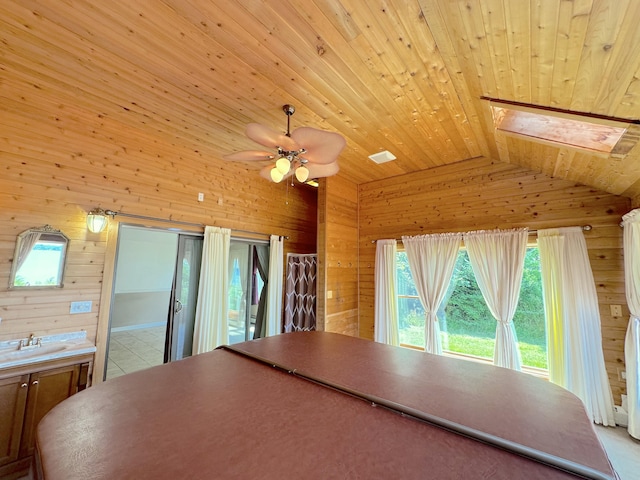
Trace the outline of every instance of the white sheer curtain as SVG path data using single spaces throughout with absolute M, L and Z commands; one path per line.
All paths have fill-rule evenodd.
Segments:
M 244 243 L 231 243 L 228 264 L 228 269 L 229 281 L 232 281 L 234 269 L 234 265 L 237 260 L 238 264 L 240 279 L 240 285 L 242 292 L 242 297 L 237 299 L 238 304 L 228 305 L 228 309 L 236 311 L 237 318 L 242 319 L 243 323 L 246 315 L 246 304 L 247 286 L 249 246 Z
M 202 263 L 199 283 L 194 330 L 193 349 L 193 354 L 208 352 L 220 345 L 228 343 L 228 323 L 227 318 L 229 273 L 228 269 L 230 246 L 230 230 L 217 227 L 206 226 L 205 230 L 202 257 Z
M 513 321 L 519 298 L 528 234 L 528 229 L 504 230 L 469 232 L 464 235 L 464 240 L 475 277 L 489 310 L 497 321 L 496 336 L 494 351 L 494 365 L 519 370 L 521 369 L 521 357 L 518 347 L 516 334 Z
M 395 239 L 390 240 L 378 240 L 376 244 L 375 279 L 374 335 L 375 342 L 399 346 L 398 320 L 396 260 L 397 245 Z
M 632 436 L 640 440 L 640 209 L 636 209 L 623 216 L 624 236 L 624 251 L 625 283 L 627 303 L 631 314 L 625 338 L 625 364 L 627 378 L 628 424 L 628 432 Z
M 597 424 L 614 425 L 613 400 L 604 361 L 598 300 L 584 236 L 580 227 L 566 228 L 538 230 L 538 239 L 542 276 L 544 304 L 549 334 L 548 347 L 550 380 L 570 390 L 582 400 L 591 419 Z
M 268 280 L 266 328 L 266 336 L 271 336 L 276 335 L 282 332 L 282 306 L 283 284 L 283 265 L 284 261 L 283 250 L 283 238 L 275 235 L 271 235 L 270 240 L 270 254 Z
M 402 238 L 415 286 L 425 311 L 425 350 L 430 353 L 442 354 L 442 349 L 437 312 L 447 291 L 455 265 L 463 234 L 457 233 L 446 233 L 444 234 L 433 234 Z

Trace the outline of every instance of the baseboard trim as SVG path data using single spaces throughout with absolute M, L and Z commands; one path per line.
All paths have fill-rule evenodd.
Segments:
M 111 328 L 111 332 L 117 332 L 137 330 L 142 329 L 158 327 L 162 327 L 166 326 L 166 322 L 155 322 L 153 323 L 142 324 L 119 327 L 115 327 Z

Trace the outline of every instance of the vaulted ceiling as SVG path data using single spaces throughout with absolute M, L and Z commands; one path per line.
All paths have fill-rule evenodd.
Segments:
M 223 163 L 223 155 L 241 150 L 261 148 L 244 136 L 245 125 L 255 121 L 283 131 L 287 128 L 282 104 L 295 105 L 291 128 L 304 125 L 341 133 L 348 143 L 339 160 L 340 174 L 358 184 L 482 156 L 514 164 L 632 198 L 640 196 L 640 147 L 636 146 L 622 159 L 496 134 L 485 97 L 567 111 L 638 121 L 640 112 L 640 2 L 633 0 L 387 0 L 159 0 L 63 1 L 3 0 L 0 4 L 0 112 L 18 111 L 28 95 L 59 113 L 44 120 L 90 136 L 108 128 L 117 142 L 117 131 L 136 132 L 140 142 L 152 143 L 155 138 L 198 153 L 209 161 Z M 382 150 L 390 150 L 398 160 L 376 166 L 366 157 Z M 43 116 L 30 106 L 24 108 L 23 115 Z M 261 163 L 248 165 L 258 173 Z

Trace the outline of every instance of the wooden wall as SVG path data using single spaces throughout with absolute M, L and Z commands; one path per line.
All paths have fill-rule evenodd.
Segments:
M 613 195 L 567 181 L 554 179 L 518 166 L 480 158 L 416 173 L 359 185 L 360 230 L 359 235 L 360 296 L 360 321 L 359 336 L 373 339 L 375 246 L 371 240 L 429 233 L 520 227 L 533 229 L 590 224 L 594 228 L 585 234 L 598 295 L 602 327 L 604 356 L 616 404 L 620 404 L 620 394 L 625 392 L 625 384 L 619 377 L 619 371 L 624 368 L 623 344 L 629 313 L 625 298 L 622 250 L 622 230 L 619 226 L 621 216 L 631 208 L 629 198 Z M 622 305 L 622 317 L 613 318 L 610 309 L 611 304 Z
M 73 115 L 58 109 L 55 101 L 42 102 L 25 96 L 22 107 L 6 105 L 0 118 L 0 304 L 0 340 L 84 330 L 92 341 L 96 340 L 103 277 L 111 274 L 104 268 L 108 233 L 92 234 L 85 228 L 86 213 L 95 206 L 128 213 L 224 227 L 257 233 L 261 239 L 271 234 L 286 235 L 285 252 L 311 253 L 316 251 L 317 190 L 307 186 L 276 185 L 259 178 L 257 169 L 204 156 L 198 152 L 174 145 L 170 138 L 146 136 L 77 110 Z M 54 290 L 7 290 L 16 237 L 24 229 L 49 224 L 71 237 L 63 288 Z M 70 301 L 89 300 L 93 302 L 92 313 L 69 315 Z M 156 226 L 181 227 L 175 224 L 159 222 Z M 204 202 L 197 202 L 198 191 L 205 194 Z M 122 221 L 137 223 L 146 222 L 118 217 Z M 57 122 L 64 116 L 64 128 Z
M 358 274 L 358 190 L 355 184 L 339 177 L 326 178 L 321 182 L 318 194 L 318 257 L 319 261 L 318 276 L 318 303 L 317 316 L 319 324 L 317 329 L 357 336 L 359 315 L 358 300 L 359 283 Z

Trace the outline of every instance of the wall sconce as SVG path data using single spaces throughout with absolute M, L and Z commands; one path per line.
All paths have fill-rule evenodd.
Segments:
M 103 210 L 99 208 L 93 208 L 87 215 L 87 226 L 89 230 L 93 233 L 99 233 L 103 231 L 107 224 L 107 213 Z

